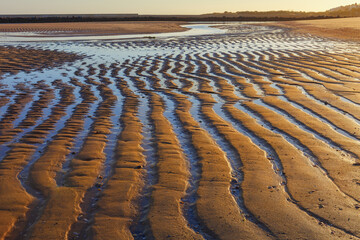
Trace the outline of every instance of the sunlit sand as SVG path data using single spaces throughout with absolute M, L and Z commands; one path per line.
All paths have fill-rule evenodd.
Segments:
M 164 35 L 160 38 L 140 38 L 128 40 L 112 40 L 86 39 L 75 41 L 1 41 L 0 53 L 0 239 L 224 239 L 228 240 L 253 239 L 360 239 L 360 141 L 360 46 L 358 42 L 324 38 L 323 31 L 339 34 L 341 27 L 347 39 L 357 39 L 352 31 L 359 31 L 358 19 L 286 23 L 281 26 L 294 26 L 302 31 L 291 31 L 287 28 L 236 23 L 217 25 L 222 31 L 215 31 L 206 24 L 201 35 Z M 95 23 L 0 25 L 0 31 L 35 32 L 47 35 L 69 34 L 100 35 L 183 31 L 181 23 Z
M 312 20 L 294 21 L 284 22 L 279 22 L 274 25 L 279 26 L 289 27 L 295 31 L 301 33 L 309 33 L 325 37 L 331 37 L 340 39 L 360 41 L 360 18 L 342 18 L 338 19 L 334 19 Z
M 180 31 L 185 31 L 186 29 L 180 26 L 184 22 L 140 22 L 87 22 L 53 23 L 33 23 L 11 24 L 0 24 L 0 32 L 17 33 L 36 33 L 44 36 L 51 35 L 99 35 L 130 34 L 149 33 L 175 32 Z

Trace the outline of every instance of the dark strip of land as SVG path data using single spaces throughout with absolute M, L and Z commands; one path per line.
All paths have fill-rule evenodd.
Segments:
M 278 15 L 254 14 L 248 14 L 244 15 L 240 14 L 215 14 L 193 15 L 147 15 L 127 14 L 91 15 L 93 14 L 81 15 L 4 15 L 0 16 L 0 23 L 43 23 L 66 22 L 100 22 L 127 21 L 288 21 L 295 20 L 318 19 L 334 18 L 338 16 L 333 16 L 322 14 L 312 14 L 298 13 L 296 14 L 282 14 Z

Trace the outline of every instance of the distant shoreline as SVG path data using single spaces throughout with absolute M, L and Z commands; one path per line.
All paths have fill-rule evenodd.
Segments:
M 113 22 L 136 21 L 165 21 L 163 22 L 174 21 L 186 22 L 193 21 L 214 21 L 218 22 L 235 21 L 257 22 L 272 21 L 285 21 L 300 20 L 323 19 L 337 18 L 336 16 L 316 15 L 302 17 L 301 15 L 295 17 L 277 16 L 269 16 L 267 17 L 261 14 L 253 16 L 230 16 L 206 14 L 202 15 L 149 15 L 127 14 L 79 14 L 67 15 L 61 14 L 59 15 L 0 15 L 0 24 L 13 23 L 45 23 L 68 22 Z
M 146 34 L 161 33 L 180 32 L 188 30 L 182 26 L 189 21 L 92 21 L 90 22 L 65 22 L 43 23 L 18 23 L 0 24 L 0 32 L 7 33 L 35 33 L 38 37 L 59 36 L 77 36 L 112 35 L 135 34 Z M 312 20 L 281 21 L 263 22 L 259 23 L 255 22 L 252 24 L 260 25 L 281 27 L 290 29 L 295 32 L 302 33 L 307 33 L 323 37 L 334 38 L 343 40 L 360 41 L 360 17 L 355 18 L 344 18 Z

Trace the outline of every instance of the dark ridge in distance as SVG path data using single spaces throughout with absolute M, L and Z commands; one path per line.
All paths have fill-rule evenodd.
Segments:
M 235 16 L 237 17 L 223 15 L 219 16 L 213 15 L 151 15 L 125 14 L 126 15 L 117 14 L 111 14 L 109 15 L 105 14 L 101 15 L 97 14 L 88 14 L 84 15 L 0 15 L 0 23 L 45 23 L 68 22 L 93 22 L 130 21 L 222 21 L 220 22 L 229 21 L 275 21 L 307 20 L 316 19 L 320 19 L 337 18 L 341 16 L 330 16 L 322 15 L 318 16 L 302 17 L 268 17 L 264 16 L 260 17 L 249 17 Z

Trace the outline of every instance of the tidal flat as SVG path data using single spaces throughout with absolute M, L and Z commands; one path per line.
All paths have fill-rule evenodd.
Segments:
M 256 25 L 244 23 L 195 23 L 176 27 L 190 29 L 180 32 L 132 34 L 56 34 L 29 32 L 1 32 L 0 40 L 0 239 L 227 239 L 360 239 L 360 43 L 333 39 L 293 31 L 277 26 Z

